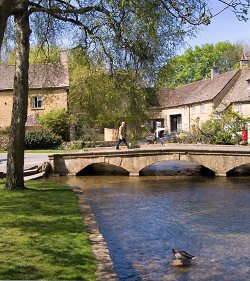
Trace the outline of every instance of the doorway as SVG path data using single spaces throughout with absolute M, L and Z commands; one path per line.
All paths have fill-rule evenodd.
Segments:
M 182 128 L 182 123 L 181 114 L 176 114 L 178 115 L 170 115 L 170 128 L 172 133 L 180 131 Z

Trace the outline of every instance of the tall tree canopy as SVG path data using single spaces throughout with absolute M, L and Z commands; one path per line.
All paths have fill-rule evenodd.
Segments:
M 87 132 L 89 127 L 113 127 L 120 123 L 122 119 L 133 125 L 138 129 L 145 119 L 146 99 L 147 92 L 142 81 L 142 77 L 134 71 L 123 70 L 117 71 L 115 75 L 111 75 L 102 65 L 102 63 L 97 64 L 88 57 L 84 49 L 79 47 L 70 51 L 69 58 L 70 89 L 69 94 L 69 108 L 72 125 L 76 125 L 77 131 L 77 136 L 81 136 Z M 134 129 L 132 133 L 136 133 Z
M 178 46 L 183 46 L 185 36 L 195 36 L 195 26 L 208 24 L 215 13 L 220 13 L 221 11 L 213 12 L 208 0 L 191 0 L 179 1 L 157 0 L 129 1 L 119 0 L 77 0 L 79 1 L 71 0 L 67 1 L 61 0 L 32 0 L 27 2 L 29 18 L 32 31 L 31 38 L 33 43 L 42 44 L 55 43 L 60 38 L 64 37 L 64 42 L 68 45 L 81 43 L 87 49 L 92 53 L 97 53 L 102 55 L 109 60 L 111 67 L 133 67 L 133 69 L 144 66 L 159 66 L 169 57 L 173 55 Z M 215 0 L 223 4 L 222 9 L 230 8 L 241 19 L 245 19 L 249 2 L 248 0 L 236 1 Z M 26 0 L 15 0 L 16 6 Z
M 212 67 L 215 66 L 219 67 L 219 72 L 222 73 L 238 68 L 239 66 L 240 59 L 244 49 L 243 45 L 239 44 L 233 44 L 229 42 L 220 42 L 216 44 L 206 44 L 202 46 L 197 46 L 194 48 L 188 48 L 183 55 L 175 56 L 168 60 L 165 66 L 161 68 L 158 77 L 158 86 L 172 88 L 199 80 L 205 79 L 210 77 Z
M 129 1 L 119 0 L 32 0 L 15 0 L 12 12 L 14 16 L 16 41 L 16 69 L 13 100 L 13 110 L 10 133 L 10 147 L 8 152 L 6 189 L 24 189 L 23 177 L 24 139 L 25 122 L 27 117 L 29 50 L 30 38 L 34 42 L 44 44 L 54 41 L 62 35 L 67 41 L 72 40 L 76 44 L 80 42 L 92 54 L 97 53 L 108 59 L 109 64 L 112 71 L 116 68 L 130 68 L 134 71 L 140 70 L 141 74 L 143 69 L 158 66 L 175 51 L 176 47 L 183 42 L 185 36 L 194 34 L 194 27 L 203 24 L 208 24 L 213 16 L 208 0 L 186 0 L 182 1 L 154 0 Z M 249 5 L 249 0 L 240 1 L 232 0 L 217 0 L 233 10 L 240 19 L 245 19 Z

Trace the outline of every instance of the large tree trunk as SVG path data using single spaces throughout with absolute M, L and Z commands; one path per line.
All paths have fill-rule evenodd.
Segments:
M 19 190 L 24 189 L 23 169 L 24 167 L 24 153 L 25 131 L 25 125 L 27 117 L 28 93 L 28 80 L 29 58 L 29 42 L 30 32 L 27 0 L 19 1 L 17 8 L 15 6 L 14 15 L 16 30 L 16 67 L 14 80 L 13 101 L 12 117 L 10 129 L 9 144 L 7 163 L 6 189 L 13 190 Z
M 0 50 L 1 48 L 3 39 L 6 26 L 7 20 L 10 14 L 12 6 L 13 6 L 14 0 L 0 0 Z

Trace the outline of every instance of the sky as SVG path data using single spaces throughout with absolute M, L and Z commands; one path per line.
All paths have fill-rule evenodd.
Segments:
M 224 11 L 224 12 L 212 19 L 211 24 L 202 28 L 202 30 L 195 36 L 197 37 L 187 40 L 188 45 L 179 52 L 183 53 L 187 47 L 192 47 L 199 46 L 203 45 L 207 43 L 214 44 L 224 41 L 228 41 L 231 43 L 239 43 L 250 44 L 250 9 L 249 12 L 249 20 L 246 22 L 240 21 L 236 18 L 235 14 L 228 10 Z M 219 9 L 219 7 L 214 7 L 215 11 Z M 212 1 L 213 2 L 216 0 Z

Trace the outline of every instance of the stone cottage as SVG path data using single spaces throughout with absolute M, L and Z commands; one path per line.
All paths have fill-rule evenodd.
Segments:
M 29 92 L 28 113 L 26 127 L 36 127 L 40 125 L 38 120 L 41 115 L 55 109 L 63 109 L 67 110 L 68 102 L 69 80 L 67 59 L 67 55 L 66 51 L 61 51 L 60 56 L 60 63 L 38 64 L 31 64 L 29 70 Z M 11 118 L 13 95 L 13 86 L 15 69 L 14 65 L 2 65 L 0 67 L 0 128 L 2 128 L 10 126 Z
M 224 110 L 230 105 L 234 110 L 241 113 L 243 117 L 250 117 L 250 76 L 249 61 L 247 57 L 243 54 L 240 64 L 240 69 L 224 73 L 220 75 L 217 67 L 214 67 L 211 71 L 211 77 L 210 79 L 198 81 L 171 89 L 164 88 L 160 90 L 158 94 L 159 106 L 150 109 L 149 113 L 149 117 L 151 124 L 151 129 L 154 130 L 157 124 L 164 128 L 169 132 L 186 131 L 190 131 L 193 125 L 207 121 L 211 116 L 215 110 L 220 111 Z

